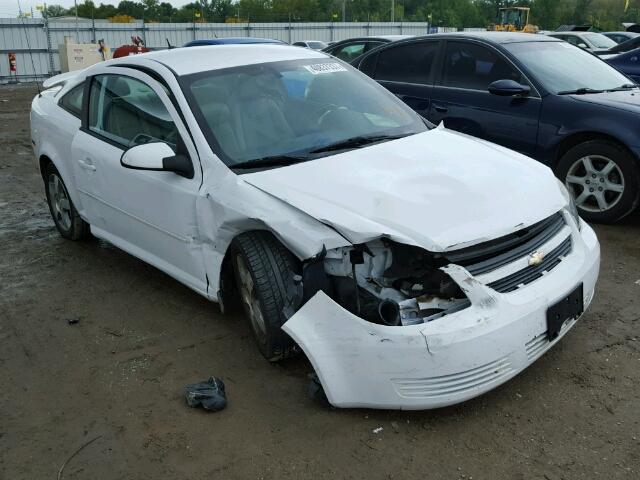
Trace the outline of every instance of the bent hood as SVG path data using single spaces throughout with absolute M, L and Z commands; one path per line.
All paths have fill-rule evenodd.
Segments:
M 459 248 L 502 236 L 541 220 L 560 210 L 566 202 L 551 170 L 536 161 L 501 147 L 441 128 L 419 134 L 291 166 L 242 175 L 244 181 L 284 201 L 335 229 L 353 243 L 361 243 L 383 236 L 402 243 L 417 245 L 432 251 L 444 251 Z

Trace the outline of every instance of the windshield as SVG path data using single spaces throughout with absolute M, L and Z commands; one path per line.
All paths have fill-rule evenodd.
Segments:
M 375 141 L 383 141 L 387 137 L 400 137 L 424 131 L 428 128 L 421 117 L 375 82 L 356 70 L 330 58 L 322 58 L 257 64 L 198 73 L 185 77 L 181 82 L 192 109 L 212 148 L 231 169 L 250 162 L 260 168 L 259 162 L 272 163 L 275 157 L 289 156 L 301 160 L 309 160 L 335 153 L 342 149 L 360 148 Z M 339 143 L 350 141 L 344 148 L 338 148 Z
M 597 48 L 608 49 L 616 46 L 618 44 L 611 39 L 599 33 L 586 33 L 581 36 L 587 39 L 589 43 L 590 43 Z
M 516 57 L 546 89 L 553 93 L 565 92 L 585 88 L 596 90 L 608 90 L 617 88 L 630 82 L 625 76 L 595 56 L 565 42 L 524 42 L 520 43 L 505 44 L 504 47 Z

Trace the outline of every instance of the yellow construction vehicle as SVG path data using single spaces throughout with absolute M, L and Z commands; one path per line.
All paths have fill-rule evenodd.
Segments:
M 526 7 L 504 7 L 499 9 L 498 19 L 497 23 L 489 26 L 489 30 L 496 31 L 514 32 L 535 33 L 538 31 L 538 27 L 529 23 L 530 8 Z

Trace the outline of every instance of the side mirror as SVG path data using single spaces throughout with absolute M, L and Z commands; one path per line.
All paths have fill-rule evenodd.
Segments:
M 530 94 L 531 89 L 528 85 L 523 85 L 513 80 L 507 79 L 503 79 L 492 82 L 488 87 L 488 91 L 492 94 L 499 96 L 526 96 Z
M 194 172 L 192 163 L 186 154 L 175 154 L 171 147 L 167 144 L 163 142 L 154 142 L 138 145 L 130 148 L 124 152 L 121 158 L 121 165 L 126 168 L 141 170 L 158 171 L 166 171 L 173 172 L 187 178 L 193 178 Z
M 584 43 L 579 43 L 577 46 L 582 49 L 588 49 L 588 46 Z

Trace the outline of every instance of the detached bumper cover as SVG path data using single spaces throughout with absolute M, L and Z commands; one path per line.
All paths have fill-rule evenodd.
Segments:
M 471 301 L 471 307 L 426 324 L 398 327 L 372 324 L 350 313 L 320 291 L 282 327 L 305 351 L 319 377 L 329 401 L 333 406 L 399 409 L 425 409 L 441 407 L 461 402 L 486 392 L 505 382 L 526 368 L 563 337 L 577 320 L 567 321 L 556 340 L 549 342 L 546 335 L 546 309 L 574 290 L 578 284 L 583 283 L 585 310 L 592 300 L 600 263 L 600 248 L 593 230 L 585 224 L 581 232 L 573 232 L 573 251 L 558 266 L 538 280 L 514 292 L 501 294 L 480 283 L 462 267 L 449 266 L 446 271 L 463 289 Z

